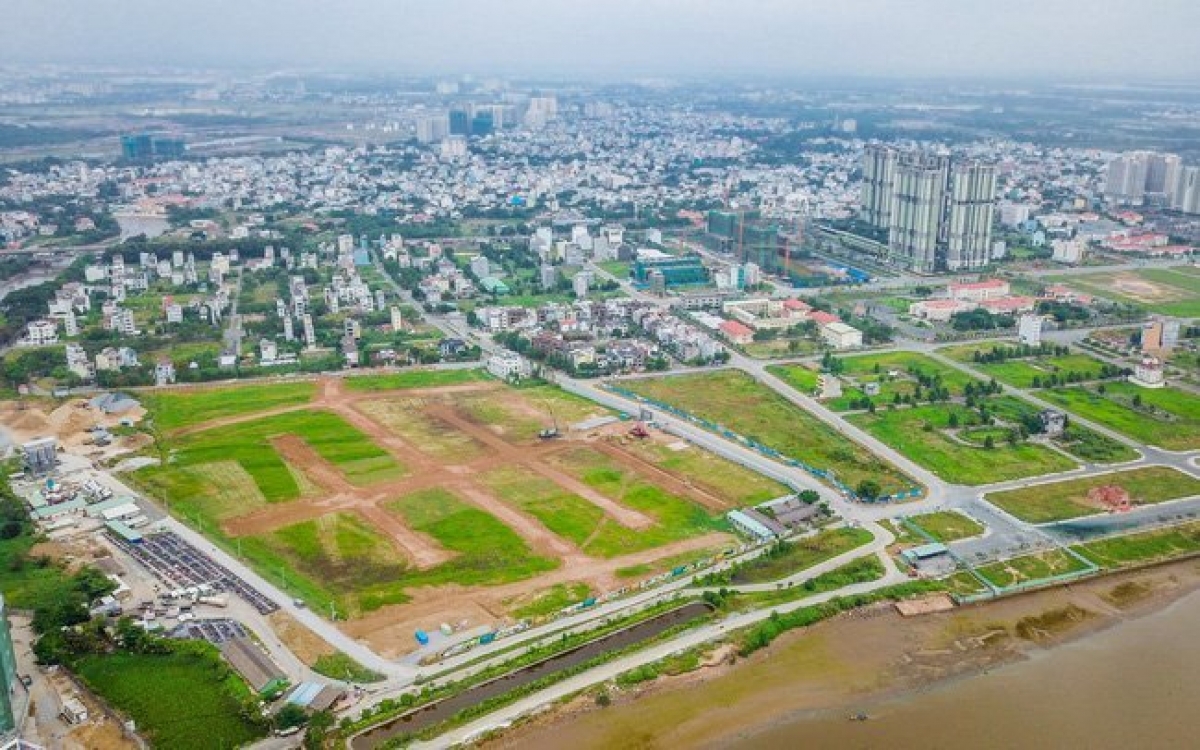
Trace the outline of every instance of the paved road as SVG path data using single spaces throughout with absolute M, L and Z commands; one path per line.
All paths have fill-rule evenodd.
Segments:
M 765 609 L 732 615 L 715 622 L 684 633 L 678 637 L 576 675 L 459 728 L 450 731 L 431 741 L 415 743 L 410 748 L 445 748 L 464 742 L 489 730 L 502 727 L 525 715 L 536 711 L 543 706 L 584 689 L 613 679 L 618 675 L 637 667 L 657 661 L 678 652 L 720 639 L 730 632 L 766 620 L 774 612 L 785 613 L 840 597 L 866 593 L 888 586 L 909 581 L 907 577 L 893 569 L 882 578 L 872 582 L 852 585 L 836 591 L 824 593 Z
M 296 607 L 292 597 L 265 579 L 239 560 L 218 547 L 199 533 L 172 517 L 168 516 L 159 522 L 160 526 L 176 533 L 254 587 L 334 647 L 344 652 L 366 667 L 391 677 L 411 680 L 415 673 L 412 668 L 384 658 L 341 631 L 334 625 L 305 607 Z M 135 497 L 143 496 L 126 485 L 117 477 L 110 475 L 111 481 L 117 485 L 123 493 Z

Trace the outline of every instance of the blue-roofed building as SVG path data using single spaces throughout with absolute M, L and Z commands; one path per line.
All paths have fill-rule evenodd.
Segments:
M 763 523 L 740 510 L 733 510 L 726 514 L 727 520 L 737 529 L 750 536 L 763 541 L 769 541 L 776 538 L 776 534 Z

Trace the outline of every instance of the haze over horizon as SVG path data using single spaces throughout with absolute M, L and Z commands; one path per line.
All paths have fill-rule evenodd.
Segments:
M 525 75 L 721 75 L 1051 78 L 1187 81 L 1200 77 L 1200 46 L 1194 42 L 1200 23 L 1200 6 L 1185 0 L 1148 0 L 1138 3 L 1101 0 L 981 2 L 977 0 L 853 0 L 843 3 L 776 0 L 614 0 L 586 7 L 552 0 L 453 0 L 443 3 L 374 0 L 265 2 L 261 0 L 202 0 L 180 4 L 133 0 L 97 0 L 84 4 L 63 0 L 8 0 L 5 17 L 10 30 L 0 62 L 141 66 L 149 65 L 236 68 L 294 67 L 413 74 L 469 71 Z

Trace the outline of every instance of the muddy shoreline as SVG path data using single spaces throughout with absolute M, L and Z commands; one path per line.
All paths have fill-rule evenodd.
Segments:
M 491 748 L 637 748 L 753 746 L 797 739 L 787 734 L 803 730 L 839 734 L 849 715 L 887 711 L 928 694 L 968 688 L 975 677 L 1050 655 L 1063 645 L 1077 643 L 1161 611 L 1200 588 L 1200 563 L 1193 559 L 1161 564 L 920 617 L 902 618 L 889 604 L 858 610 L 785 635 L 768 648 L 751 656 L 626 691 L 610 690 L 612 705 L 601 709 L 591 695 L 580 696 L 514 728 L 486 745 Z

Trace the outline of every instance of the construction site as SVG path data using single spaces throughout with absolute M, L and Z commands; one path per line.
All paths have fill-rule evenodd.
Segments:
M 787 488 L 655 429 L 651 414 L 620 415 L 549 386 L 514 388 L 492 381 L 390 391 L 355 391 L 341 377 L 320 380 L 311 401 L 193 422 L 165 434 L 172 455 L 169 464 L 143 467 L 129 475 L 144 492 L 172 508 L 174 514 L 245 560 L 261 574 L 386 657 L 415 659 L 597 598 L 615 596 L 697 560 L 713 559 L 738 542 L 724 516 L 728 511 L 787 495 Z M 233 448 L 259 447 L 253 458 Z

